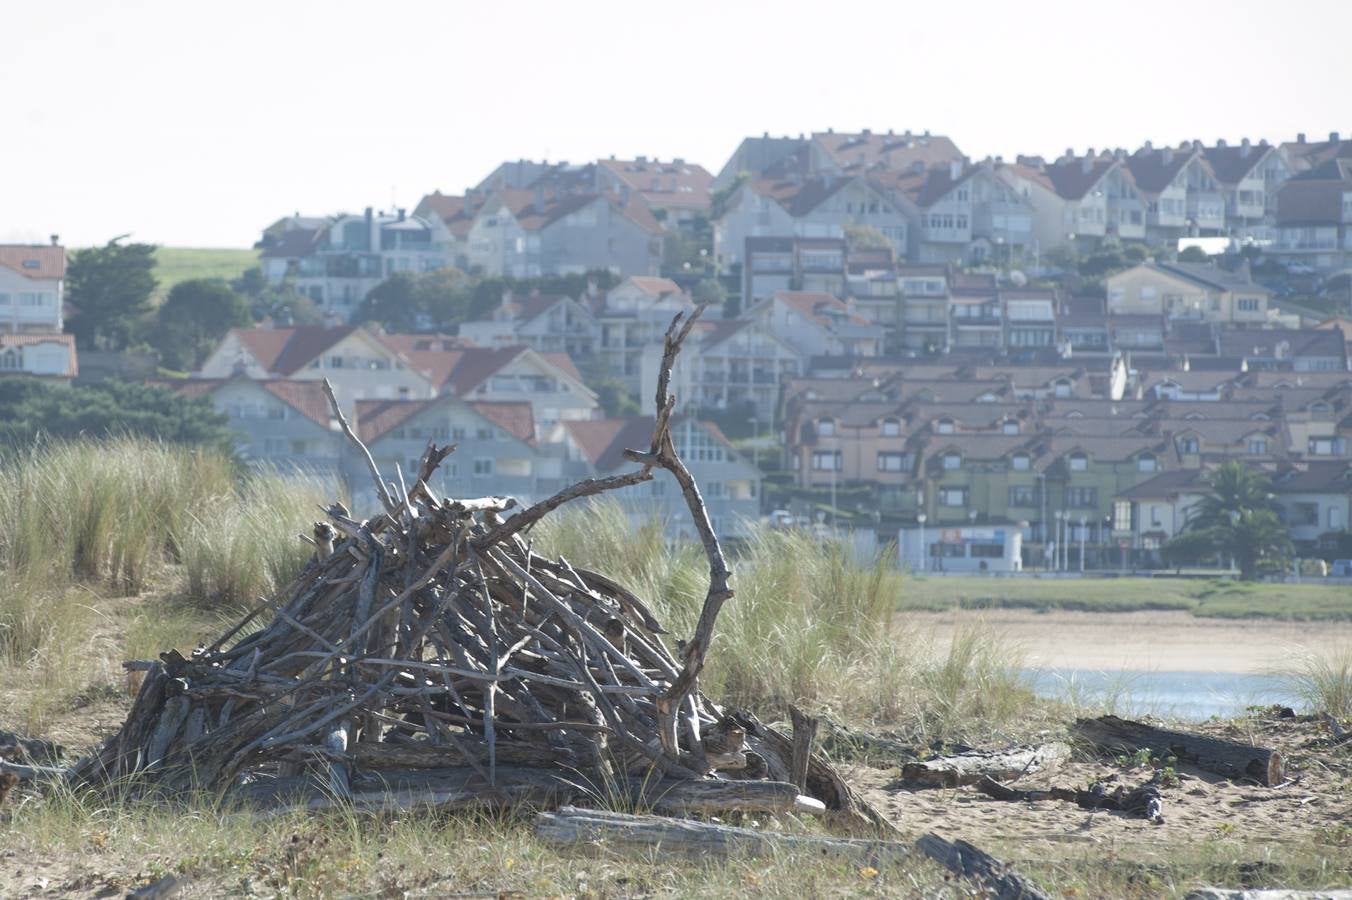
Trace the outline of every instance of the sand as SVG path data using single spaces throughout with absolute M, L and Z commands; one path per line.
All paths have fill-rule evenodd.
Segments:
M 1122 613 L 1058 611 L 1042 613 L 1029 610 L 957 610 L 939 613 L 907 613 L 905 623 L 946 643 L 960 626 L 985 623 L 1025 652 L 1028 666 L 1040 669 L 1088 669 L 1110 671 L 1200 672 L 1245 674 L 1260 673 L 1287 665 L 1303 652 L 1326 652 L 1341 647 L 1352 647 L 1352 622 L 1294 622 L 1264 619 L 1233 620 L 1200 618 L 1180 611 L 1146 611 Z

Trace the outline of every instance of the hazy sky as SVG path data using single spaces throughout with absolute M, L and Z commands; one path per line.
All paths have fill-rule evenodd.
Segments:
M 414 205 L 426 191 L 461 192 L 505 158 L 585 160 L 610 155 L 683 156 L 716 172 L 745 134 L 895 128 L 949 134 L 970 157 L 1169 142 L 1352 133 L 1352 2 L 1137 0 L 1131 3 L 1067 2 L 719 2 L 370 2 L 254 0 L 73 0 L 39 3 L 0 0 L 6 47 L 0 55 L 0 241 L 61 239 L 72 247 L 130 232 L 137 239 L 183 246 L 248 246 L 279 215 Z

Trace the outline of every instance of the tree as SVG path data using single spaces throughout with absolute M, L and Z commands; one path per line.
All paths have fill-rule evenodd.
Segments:
M 1187 263 L 1206 263 L 1210 259 L 1203 249 L 1197 246 L 1188 246 L 1178 253 L 1177 261 Z
M 639 414 L 641 409 L 638 403 L 630 394 L 622 382 L 605 369 L 603 361 L 595 355 L 581 362 L 580 369 L 584 384 L 597 394 L 598 402 L 605 415 L 612 418 Z
M 1207 477 L 1208 491 L 1199 501 L 1189 521 L 1187 531 L 1204 535 L 1215 552 L 1233 558 L 1240 569 L 1241 578 L 1251 580 L 1265 567 L 1279 567 L 1293 553 L 1289 535 L 1277 514 L 1266 475 L 1239 462 L 1226 462 Z
M 231 328 L 251 325 L 253 320 L 247 299 L 234 291 L 221 279 L 194 279 L 176 284 L 156 314 L 155 345 L 165 366 L 181 370 L 195 370 Z
M 1123 248 L 1122 255 L 1126 262 L 1133 265 L 1140 264 L 1150 257 L 1150 253 L 1147 247 L 1138 243 L 1132 243 L 1127 245 Z
M 153 272 L 155 245 L 139 243 L 123 245 L 115 237 L 104 246 L 86 249 L 73 254 L 67 273 L 67 296 L 76 311 L 69 325 L 81 349 L 124 350 L 130 344 L 139 320 L 150 308 L 151 297 L 157 285 Z
M 893 245 L 877 226 L 865 224 L 851 224 L 844 226 L 844 233 L 848 247 L 852 250 L 884 250 L 893 249 Z
M 182 396 L 162 387 L 110 380 L 87 386 L 59 386 L 29 378 L 0 378 L 0 444 L 25 447 L 41 436 L 64 439 L 128 434 L 178 443 L 206 445 L 229 453 L 235 441 L 224 416 L 216 412 L 208 398 Z

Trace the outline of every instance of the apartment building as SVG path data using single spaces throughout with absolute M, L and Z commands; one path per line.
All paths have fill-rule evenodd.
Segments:
M 588 303 L 564 295 L 539 294 L 538 290 L 522 296 L 508 289 L 503 295 L 501 302 L 488 319 L 461 323 L 458 327 L 458 336 L 476 346 L 498 348 L 522 344 L 540 352 L 563 352 L 575 357 L 585 357 L 595 353 L 600 335 L 600 326 L 595 313 Z
M 918 263 L 978 264 L 989 261 L 997 265 L 1010 266 L 1031 243 L 1033 210 L 1029 202 L 995 174 L 995 164 L 990 159 L 977 165 L 954 159 L 945 165 L 925 168 L 918 161 L 910 169 L 877 171 L 871 176 L 885 186 L 911 218 L 907 258 Z
M 1246 269 L 1231 273 L 1208 264 L 1147 262 L 1106 278 L 1107 306 L 1110 316 L 1132 315 L 1161 316 L 1174 319 L 1257 326 L 1266 323 L 1271 291 L 1253 282 Z
M 1241 242 L 1269 242 L 1274 236 L 1272 225 L 1277 209 L 1277 196 L 1279 188 L 1292 174 L 1290 166 L 1276 147 L 1263 140 L 1255 144 L 1245 137 L 1238 145 L 1231 145 L 1222 140 L 1202 150 L 1203 156 L 1219 184 L 1224 199 L 1226 223 L 1225 230 Z
M 1128 166 L 1125 151 L 1097 153 L 1091 148 L 1082 156 L 1077 156 L 1070 150 L 1052 163 L 1039 157 L 1019 156 L 1015 163 L 996 164 L 995 173 L 1032 208 L 1032 237 L 1040 251 L 1066 245 L 1089 250 L 1108 237 L 1120 240 L 1145 240 L 1149 199 L 1140 190 Z
M 743 268 L 743 306 L 748 307 L 781 291 L 797 290 L 845 296 L 848 281 L 847 268 L 847 242 L 842 238 L 812 238 L 788 236 L 746 237 Z
M 1272 255 L 1288 263 L 1305 265 L 1322 272 L 1333 272 L 1352 266 L 1352 144 L 1349 145 L 1348 157 L 1332 158 L 1290 178 L 1277 190 L 1275 240 L 1269 251 Z
M 316 226 L 304 218 L 283 219 L 265 231 L 259 245 L 261 267 L 267 282 L 276 286 L 289 281 L 301 293 L 311 298 L 332 321 L 348 322 L 366 296 L 379 283 L 397 272 L 429 272 L 451 265 L 453 238 L 440 216 L 407 215 L 405 210 L 377 214 L 369 206 L 362 215 L 337 215 Z

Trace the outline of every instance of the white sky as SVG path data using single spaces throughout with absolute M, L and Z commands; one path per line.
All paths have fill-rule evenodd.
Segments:
M 0 241 L 62 239 L 69 247 L 101 242 L 117 234 L 178 246 L 249 246 L 263 226 L 281 215 L 408 206 L 433 189 L 459 193 L 506 158 L 580 161 L 611 155 L 681 156 L 717 171 L 744 135 L 891 128 L 949 134 L 973 158 L 1185 140 L 1285 139 L 1352 132 L 1352 2 L 1345 0 L 1102 3 L 1085 0 L 946 3 L 856 2 L 536 2 L 232 0 L 71 0 L 40 3 L 0 0 L 0 98 Z

